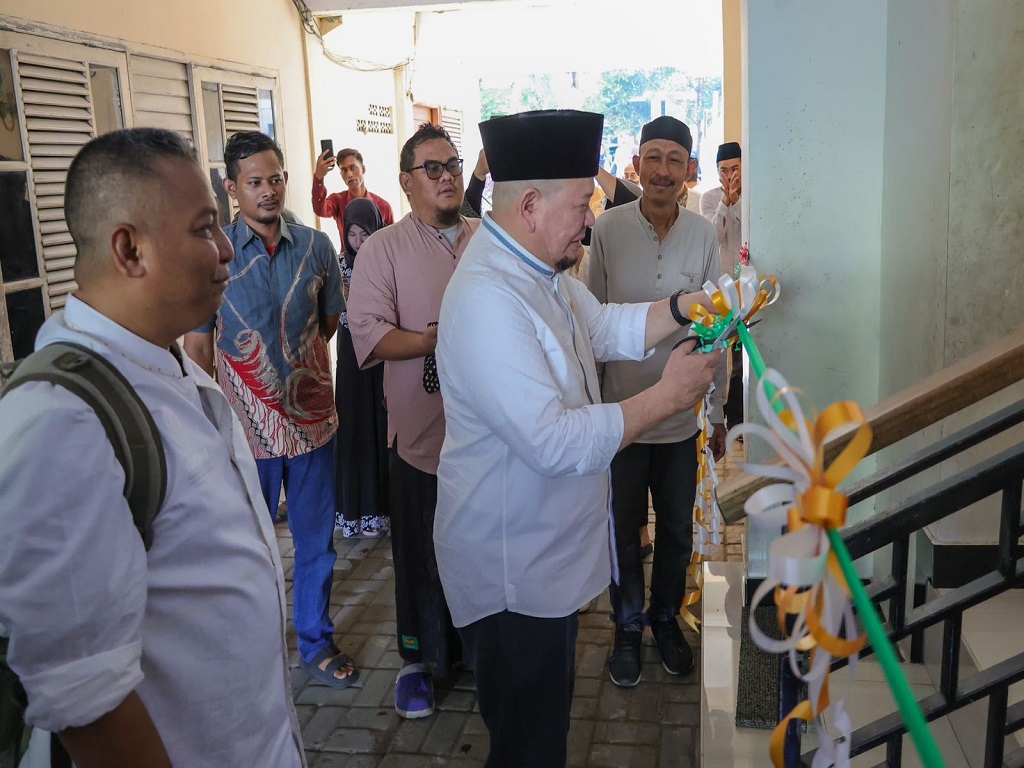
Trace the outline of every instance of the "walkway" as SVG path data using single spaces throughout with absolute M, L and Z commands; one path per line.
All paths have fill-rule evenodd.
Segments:
M 312 683 L 299 667 L 293 631 L 289 625 L 293 689 L 310 768 L 423 768 L 428 767 L 481 768 L 487 753 L 488 737 L 475 705 L 472 675 L 464 673 L 451 690 L 438 692 L 437 710 L 431 718 L 404 722 L 393 709 L 394 679 L 401 664 L 395 636 L 393 567 L 390 540 L 348 539 L 337 536 L 338 559 L 331 605 L 340 649 L 355 658 L 362 672 L 358 685 L 340 692 Z M 620 689 L 609 681 L 605 662 L 614 637 L 607 592 L 581 613 L 577 657 L 577 677 L 569 738 L 568 765 L 593 768 L 692 768 L 699 765 L 700 681 L 700 638 L 686 631 L 697 658 L 696 672 L 678 679 L 665 673 L 648 632 L 645 637 L 643 679 L 635 689 Z M 291 598 L 292 543 L 286 524 L 278 525 L 278 536 Z M 739 545 L 735 530 L 729 529 L 729 560 L 738 555 Z M 719 471 L 729 473 L 728 461 Z

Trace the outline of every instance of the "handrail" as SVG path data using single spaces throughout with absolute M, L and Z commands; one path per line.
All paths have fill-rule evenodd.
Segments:
M 1024 327 L 993 343 L 964 359 L 877 403 L 864 413 L 873 431 L 873 438 L 869 454 L 879 451 L 1019 381 L 1024 379 Z M 745 518 L 744 502 L 752 493 L 770 483 L 770 479 L 744 473 L 724 483 L 717 494 L 718 503 L 726 523 L 733 524 Z M 851 427 L 829 438 L 825 446 L 826 458 L 835 457 L 853 436 L 855 428 Z

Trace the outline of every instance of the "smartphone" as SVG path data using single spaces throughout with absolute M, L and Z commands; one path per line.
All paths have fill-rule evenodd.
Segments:
M 331 159 L 334 155 L 333 146 L 333 142 L 330 138 L 325 140 L 321 140 L 320 144 L 321 146 L 321 155 L 324 151 L 328 152 L 327 159 Z

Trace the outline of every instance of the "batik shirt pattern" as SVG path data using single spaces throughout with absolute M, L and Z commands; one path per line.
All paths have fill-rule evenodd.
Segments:
M 271 256 L 260 238 L 241 220 L 224 229 L 235 251 L 229 286 L 216 319 L 199 331 L 217 329 L 217 377 L 244 428 L 255 459 L 299 456 L 325 445 L 337 430 L 338 418 L 335 406 L 328 344 L 319 331 L 322 318 L 341 314 L 345 310 L 339 261 L 333 245 L 322 232 L 282 222 L 281 239 Z

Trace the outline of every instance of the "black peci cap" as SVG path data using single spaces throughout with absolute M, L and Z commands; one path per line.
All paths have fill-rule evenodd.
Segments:
M 482 141 L 492 179 L 496 182 L 550 179 L 570 179 L 592 177 L 598 173 L 604 115 L 574 110 L 541 110 L 493 118 L 479 124 Z

